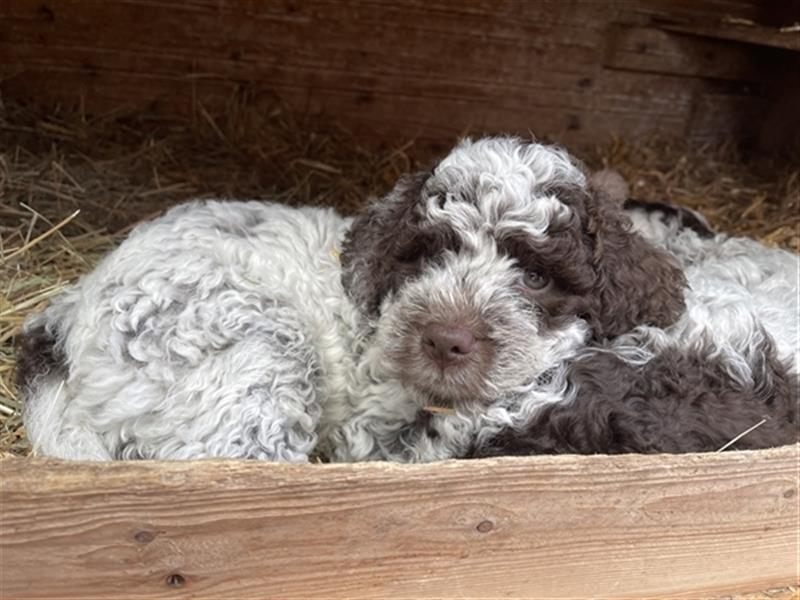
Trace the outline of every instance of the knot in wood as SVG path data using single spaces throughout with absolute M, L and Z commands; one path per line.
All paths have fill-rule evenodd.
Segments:
M 493 524 L 492 522 L 488 520 L 484 520 L 477 525 L 477 531 L 481 532 L 482 533 L 486 533 L 492 530 L 493 528 Z
M 134 539 L 138 542 L 144 544 L 152 542 L 156 535 L 152 532 L 147 530 L 143 530 L 138 532 L 134 535 Z

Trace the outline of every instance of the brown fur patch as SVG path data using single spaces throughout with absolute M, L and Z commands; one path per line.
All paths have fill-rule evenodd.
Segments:
M 673 324 L 685 309 L 683 291 L 687 284 L 681 269 L 669 254 L 652 246 L 641 236 L 631 231 L 631 224 L 617 203 L 603 191 L 591 190 L 584 203 L 586 212 L 586 232 L 593 246 L 592 262 L 598 276 L 591 294 L 592 303 L 589 319 L 596 338 L 613 337 L 643 324 L 664 327 Z
M 376 316 L 381 303 L 386 296 L 400 288 L 407 279 L 419 274 L 427 262 L 433 260 L 445 250 L 458 250 L 458 239 L 449 228 L 426 225 L 417 210 L 421 201 L 421 190 L 430 173 L 416 173 L 402 178 L 387 197 L 369 207 L 364 214 L 356 218 L 343 244 L 341 257 L 343 286 L 352 299 L 360 306 L 366 315 Z
M 756 449 L 790 444 L 798 440 L 797 387 L 795 379 L 775 356 L 771 343 L 766 343 L 751 360 L 755 382 L 744 386 L 731 379 L 722 363 L 707 351 L 683 352 L 675 349 L 664 352 L 644 366 L 633 366 L 610 353 L 596 353 L 573 363 L 569 377 L 570 383 L 578 388 L 575 402 L 547 406 L 522 430 L 507 429 L 486 443 L 471 450 L 471 457 L 566 453 L 588 454 L 709 452 L 718 450 L 737 436 L 765 419 L 764 423 L 737 441 L 730 449 Z
M 29 388 L 35 379 L 50 373 L 66 373 L 67 369 L 65 357 L 58 346 L 56 338 L 47 329 L 43 323 L 27 329 L 20 337 L 18 345 L 17 382 L 18 389 L 25 390 Z
M 556 327 L 560 318 L 571 315 L 582 316 L 589 321 L 596 339 L 612 337 L 644 324 L 664 327 L 674 323 L 684 310 L 683 292 L 686 282 L 681 269 L 667 253 L 651 245 L 639 235 L 631 231 L 631 225 L 618 202 L 602 191 L 575 188 L 554 189 L 558 198 L 573 210 L 573 218 L 550 229 L 546 241 L 531 241 L 522 236 L 508 236 L 498 242 L 501 249 L 516 260 L 522 268 L 536 270 L 549 276 L 554 283 L 544 291 L 530 294 L 530 298 L 543 310 L 551 325 Z

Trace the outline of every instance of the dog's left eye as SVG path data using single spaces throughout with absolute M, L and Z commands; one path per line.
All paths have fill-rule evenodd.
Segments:
M 540 272 L 533 270 L 526 270 L 522 277 L 522 282 L 527 288 L 535 290 L 544 289 L 550 283 L 550 278 L 546 275 Z

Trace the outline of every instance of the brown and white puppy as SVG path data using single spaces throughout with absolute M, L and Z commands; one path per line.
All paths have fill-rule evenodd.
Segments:
M 460 455 L 469 440 L 469 456 L 565 452 L 680 452 L 716 450 L 755 425 L 734 447 L 749 448 L 786 444 L 797 439 L 797 373 L 790 365 L 798 350 L 797 257 L 753 242 L 716 236 L 701 215 L 682 207 L 633 201 L 622 177 L 608 170 L 589 177 L 564 151 L 511 138 L 494 138 L 462 143 L 431 172 L 410 177 L 354 223 L 345 241 L 343 283 L 369 320 L 368 362 L 403 386 L 383 394 L 381 411 L 364 402 L 344 430 L 342 456 L 424 460 Z M 400 411 L 392 426 L 393 407 L 414 405 L 455 408 L 452 414 Z
M 576 162 L 559 149 L 506 137 L 463 142 L 430 172 L 407 177 L 392 192 L 355 220 L 347 235 L 342 252 L 343 285 L 364 316 L 364 364 L 368 364 L 376 385 L 354 403 L 352 415 L 337 445 L 342 459 L 385 457 L 404 460 L 427 460 L 462 454 L 475 438 L 483 439 L 506 426 L 524 424 L 544 405 L 569 401 L 566 376 L 570 363 L 590 344 L 631 331 L 638 326 L 669 327 L 684 311 L 685 276 L 675 260 L 634 232 L 622 206 L 627 194 L 605 180 L 589 180 Z M 455 414 L 428 416 L 419 407 L 451 407 Z M 387 380 L 400 385 L 386 387 Z

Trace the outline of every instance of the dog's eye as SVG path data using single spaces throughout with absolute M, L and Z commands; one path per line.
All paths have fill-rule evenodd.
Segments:
M 526 270 L 522 277 L 522 283 L 528 288 L 534 290 L 541 290 L 548 286 L 550 279 L 548 276 L 540 272 L 533 270 Z

